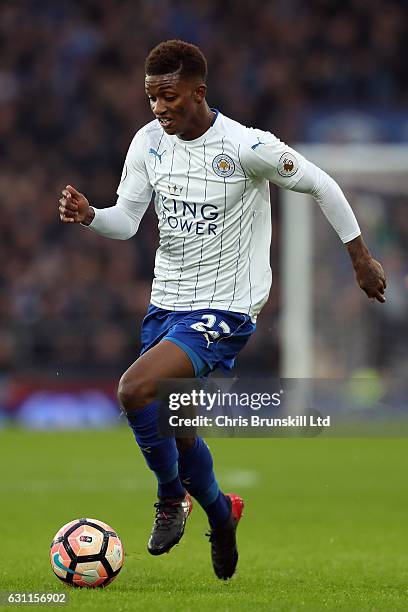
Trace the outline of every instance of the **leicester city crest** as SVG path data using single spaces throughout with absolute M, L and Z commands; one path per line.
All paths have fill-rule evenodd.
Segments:
M 218 176 L 225 177 L 229 177 L 234 173 L 235 169 L 235 164 L 232 158 L 225 154 L 219 154 L 213 159 L 212 166 L 214 171 Z

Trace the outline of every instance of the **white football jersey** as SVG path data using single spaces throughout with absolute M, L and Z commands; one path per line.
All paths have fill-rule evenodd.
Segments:
M 153 304 L 164 309 L 177 311 L 213 308 L 249 314 L 254 321 L 268 297 L 272 277 L 270 263 L 271 219 L 269 181 L 290 190 L 302 177 L 305 159 L 269 132 L 246 127 L 218 113 L 212 126 L 201 137 L 186 142 L 174 135 L 167 135 L 156 119 L 137 132 L 129 148 L 117 193 L 128 200 L 136 202 L 149 202 L 153 191 L 161 243 L 156 254 L 151 300 Z

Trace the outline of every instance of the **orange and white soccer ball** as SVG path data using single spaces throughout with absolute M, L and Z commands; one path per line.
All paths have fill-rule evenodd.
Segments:
M 80 518 L 72 521 L 64 525 L 56 534 L 51 544 L 50 557 L 52 569 L 58 578 L 69 585 L 79 587 L 104 587 L 111 583 L 121 570 L 124 560 L 124 553 L 122 543 L 116 532 L 107 524 L 99 520 L 88 518 Z

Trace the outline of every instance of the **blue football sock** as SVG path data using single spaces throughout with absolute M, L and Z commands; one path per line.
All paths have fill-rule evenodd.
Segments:
M 179 454 L 178 464 L 179 468 L 179 473 L 182 483 L 190 494 L 195 498 L 207 514 L 211 527 L 215 527 L 227 522 L 230 515 L 230 508 L 225 496 L 220 490 L 213 471 L 213 462 L 210 450 L 202 438 L 197 437 L 194 446 Z
M 150 469 L 155 473 L 158 481 L 158 498 L 182 498 L 185 494 L 185 490 L 180 480 L 178 473 L 178 452 L 175 440 L 174 438 L 165 438 L 159 437 L 157 423 L 157 405 L 155 401 L 141 410 L 136 410 L 127 415 L 129 424 L 133 431 L 136 440 Z

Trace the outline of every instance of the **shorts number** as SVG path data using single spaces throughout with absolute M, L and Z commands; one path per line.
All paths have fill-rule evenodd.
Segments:
M 211 314 L 205 314 L 200 317 L 204 320 L 193 324 L 190 327 L 200 332 L 206 333 L 214 340 L 220 338 L 221 332 L 212 329 L 216 323 L 216 316 Z M 218 326 L 222 331 L 223 333 L 227 335 L 231 333 L 230 327 L 225 321 L 221 320 L 218 324 Z

